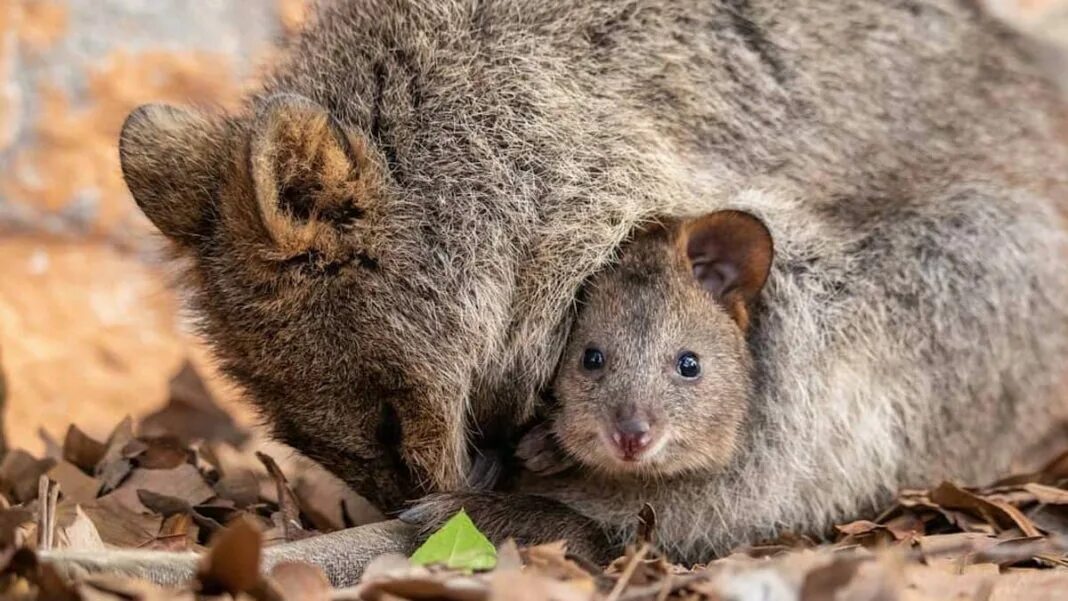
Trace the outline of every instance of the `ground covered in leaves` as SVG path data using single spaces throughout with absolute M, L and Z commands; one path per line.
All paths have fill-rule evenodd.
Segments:
M 295 563 L 277 564 L 264 576 L 260 569 L 262 547 L 383 519 L 379 513 L 323 471 L 255 439 L 218 408 L 194 371 L 187 366 L 171 382 L 171 400 L 156 413 L 120 423 L 106 440 L 97 442 L 72 425 L 62 442 L 46 439 L 46 457 L 36 457 L 17 449 L 6 452 L 0 465 L 0 598 L 85 600 L 231 598 L 266 600 L 325 599 L 490 601 L 496 599 L 606 600 L 837 599 L 847 600 L 933 599 L 1068 599 L 1068 452 L 1038 472 L 1019 475 L 980 490 L 945 483 L 931 490 L 903 490 L 895 505 L 871 519 L 840 525 L 827 542 L 792 536 L 743 549 L 703 566 L 674 566 L 655 553 L 655 513 L 648 506 L 635 516 L 645 526 L 626 554 L 608 566 L 598 566 L 567 552 L 566 541 L 523 549 L 509 543 L 494 549 L 465 515 L 458 515 L 411 557 L 385 556 L 371 564 L 359 586 L 334 590 L 317 567 Z M 96 574 L 68 582 L 37 556 L 41 550 L 65 549 L 103 553 L 118 548 L 201 552 L 199 574 L 183 588 L 165 589 L 140 581 Z

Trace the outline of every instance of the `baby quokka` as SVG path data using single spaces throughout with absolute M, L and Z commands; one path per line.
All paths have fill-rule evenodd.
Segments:
M 554 436 L 569 456 L 590 467 L 606 473 L 675 474 L 721 469 L 732 457 L 747 415 L 751 392 L 752 362 L 745 338 L 751 308 L 766 280 L 773 256 L 771 235 L 759 220 L 744 212 L 722 211 L 642 232 L 624 251 L 618 265 L 592 279 L 553 388 L 560 407 L 551 423 Z M 529 453 L 530 441 L 522 446 Z
M 556 404 L 549 419 L 522 437 L 517 453 L 531 475 L 518 484 L 521 494 L 507 497 L 487 493 L 435 497 L 408 513 L 406 518 L 424 522 L 427 512 L 444 511 L 458 503 L 471 511 L 482 528 L 531 543 L 566 537 L 571 550 L 603 561 L 618 551 L 613 530 L 623 531 L 633 523 L 642 502 L 650 501 L 659 514 L 677 513 L 680 495 L 688 508 L 706 501 L 699 492 L 707 481 L 726 469 L 738 451 L 753 395 L 753 361 L 746 338 L 752 312 L 767 279 L 774 255 L 771 233 L 757 217 L 743 211 L 721 210 L 697 218 L 674 220 L 642 228 L 623 248 L 617 263 L 590 279 L 553 385 Z M 668 519 L 664 526 L 680 521 L 696 531 L 709 525 Z M 681 537 L 668 532 L 668 542 Z

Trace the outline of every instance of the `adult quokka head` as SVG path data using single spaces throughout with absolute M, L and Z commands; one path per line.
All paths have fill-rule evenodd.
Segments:
M 277 437 L 325 465 L 385 509 L 429 489 L 461 486 L 466 466 L 463 420 L 463 372 L 471 366 L 464 334 L 474 328 L 464 310 L 473 284 L 450 261 L 450 246 L 435 239 L 443 229 L 426 227 L 429 216 L 403 209 L 407 193 L 393 181 L 382 153 L 359 128 L 344 125 L 322 106 L 302 96 L 283 94 L 261 99 L 247 115 L 228 117 L 164 105 L 143 105 L 128 117 L 121 132 L 120 153 L 124 179 L 141 209 L 188 267 L 182 278 L 202 330 L 227 373 L 243 386 Z

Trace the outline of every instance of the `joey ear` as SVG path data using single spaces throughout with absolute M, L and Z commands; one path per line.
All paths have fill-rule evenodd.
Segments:
M 120 132 L 119 153 L 123 178 L 140 209 L 163 234 L 180 243 L 191 244 L 204 233 L 206 221 L 212 209 L 214 191 L 220 182 L 219 123 L 200 112 L 162 104 L 149 104 L 138 107 L 126 119 Z
M 281 94 L 270 97 L 261 107 L 255 118 L 250 146 L 250 169 L 260 215 L 273 243 L 284 252 L 302 252 L 312 245 L 336 243 L 338 229 L 352 224 L 363 216 L 373 185 L 367 157 L 367 145 L 362 137 L 346 132 L 324 107 L 304 97 L 293 94 Z
M 693 276 L 701 286 L 722 304 L 744 330 L 748 324 L 748 305 L 756 298 L 766 282 L 773 258 L 773 240 L 767 228 L 756 216 L 741 211 L 725 210 L 712 213 L 683 223 L 679 240 L 679 252 L 685 257 Z

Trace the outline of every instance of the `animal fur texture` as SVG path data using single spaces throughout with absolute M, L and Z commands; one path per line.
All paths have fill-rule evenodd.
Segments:
M 1055 420 L 1067 344 L 1064 205 L 1068 167 L 1061 100 L 1017 40 L 963 0 L 797 2 L 782 0 L 432 0 L 341 0 L 322 3 L 243 111 L 230 115 L 155 105 L 134 111 L 123 130 L 120 148 L 125 179 L 144 212 L 172 242 L 203 331 L 227 372 L 245 388 L 276 434 L 388 509 L 427 491 L 453 491 L 464 487 L 471 446 L 491 444 L 534 416 L 567 339 L 577 290 L 612 259 L 631 231 L 648 221 L 736 207 L 761 217 L 776 240 L 776 261 L 750 330 L 758 386 L 738 460 L 695 490 L 648 484 L 627 489 L 628 499 L 606 505 L 565 478 L 545 481 L 544 491 L 613 535 L 622 534 L 642 498 L 676 508 L 661 517 L 662 538 L 681 557 L 694 557 L 787 529 L 817 530 L 886 498 L 897 487 L 952 477 L 966 481 L 990 479 Z M 424 506 L 426 516 L 460 498 L 445 496 Z

